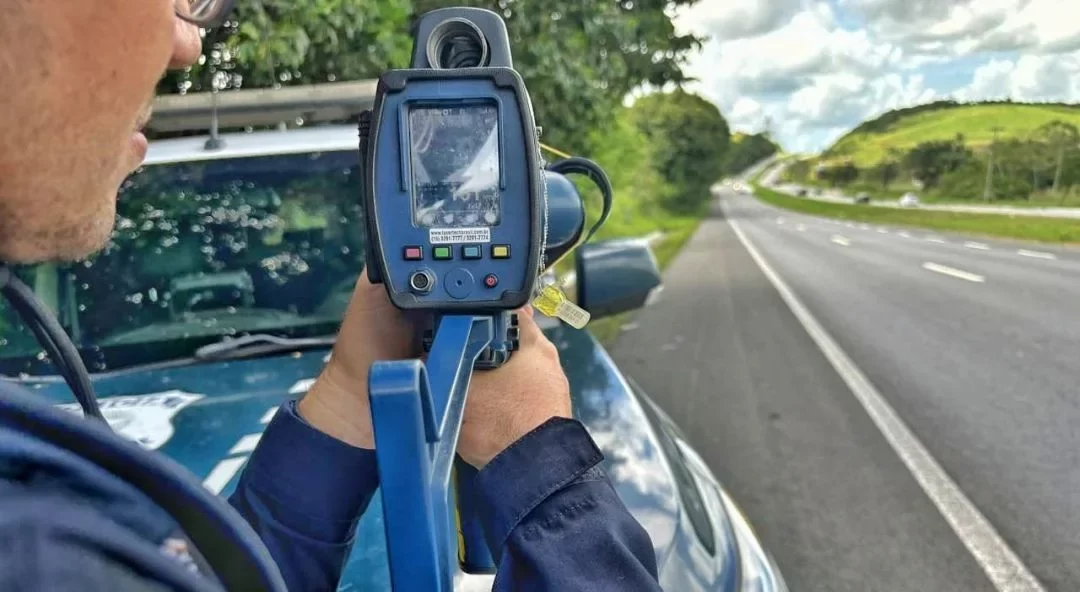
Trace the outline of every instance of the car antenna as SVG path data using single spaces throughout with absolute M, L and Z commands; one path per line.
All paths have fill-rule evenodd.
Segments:
M 203 148 L 207 151 L 221 150 L 225 145 L 225 141 L 219 135 L 218 95 L 219 91 L 216 84 L 214 84 L 211 92 L 212 110 L 210 132 L 210 136 L 206 141 Z

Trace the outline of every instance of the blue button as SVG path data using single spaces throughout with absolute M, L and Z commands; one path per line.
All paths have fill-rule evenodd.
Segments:
M 463 249 L 463 255 L 462 255 L 464 259 L 480 259 L 482 255 L 481 252 L 481 248 L 478 246 L 472 245 L 470 246 L 464 246 Z

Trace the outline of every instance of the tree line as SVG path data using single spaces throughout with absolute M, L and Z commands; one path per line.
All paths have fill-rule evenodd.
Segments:
M 913 186 L 932 194 L 953 199 L 980 200 L 1030 200 L 1035 198 L 1054 199 L 1062 203 L 1071 195 L 1080 191 L 1080 133 L 1075 125 L 1055 119 L 1023 137 L 1003 138 L 977 148 L 970 146 L 961 133 L 952 139 L 921 142 L 908 150 L 890 149 L 887 157 L 873 166 L 859 167 L 849 161 L 817 165 L 808 160 L 796 162 L 788 171 L 789 178 L 798 181 L 816 180 L 834 187 L 860 187 L 887 190 L 895 186 Z
M 523 0 L 390 0 L 375 2 L 353 0 L 265 0 L 238 4 L 237 19 L 207 34 L 200 63 L 186 71 L 171 73 L 158 85 L 159 94 L 274 87 L 375 78 L 388 68 L 408 67 L 412 43 L 411 28 L 421 14 L 436 8 L 467 5 L 491 9 L 504 17 L 511 39 L 515 67 L 525 80 L 545 142 L 564 151 L 596 158 L 616 181 L 616 190 L 633 194 L 641 187 L 654 187 L 648 198 L 674 215 L 700 210 L 708 198 L 708 186 L 733 165 L 741 166 L 776 145 L 758 138 L 731 151 L 731 134 L 726 120 L 712 102 L 682 89 L 690 79 L 682 69 L 690 53 L 700 48 L 703 38 L 676 32 L 670 11 L 695 4 L 698 0 L 555 0 L 540 3 Z M 626 107 L 623 103 L 626 95 L 644 88 L 657 89 Z

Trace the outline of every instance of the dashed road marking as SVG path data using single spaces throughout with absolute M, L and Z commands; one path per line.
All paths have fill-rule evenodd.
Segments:
M 908 232 L 904 231 L 902 231 L 898 233 L 899 236 L 905 238 L 911 238 L 911 236 Z
M 930 262 L 926 262 L 921 266 L 927 270 L 976 283 L 985 283 L 985 277 L 983 276 L 946 266 Z
M 888 229 L 884 228 L 878 228 L 877 231 L 878 233 L 887 234 L 889 233 Z
M 1056 255 L 1050 253 L 1026 250 L 1021 249 L 1017 251 L 1018 255 L 1035 258 L 1051 260 L 1055 260 L 1057 259 Z
M 842 236 L 836 235 L 831 237 L 831 242 L 845 247 L 850 245 L 850 240 Z
M 981 243 L 968 241 L 963 244 L 964 247 L 979 250 L 990 250 L 990 247 L 988 245 Z
M 1002 592 L 1044 592 L 1044 588 L 986 518 L 952 479 L 876 388 L 761 255 L 741 230 L 737 222 L 728 217 L 729 223 L 740 241 L 857 399 L 932 502 L 975 559 L 996 589 Z
M 939 244 L 945 244 L 946 242 L 945 240 L 937 237 L 928 237 L 924 239 L 928 242 Z

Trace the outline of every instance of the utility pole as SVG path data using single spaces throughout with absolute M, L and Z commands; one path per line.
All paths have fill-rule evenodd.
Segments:
M 983 195 L 983 200 L 989 203 L 992 191 L 992 174 L 994 162 L 994 148 L 998 139 L 998 134 L 1004 129 L 999 126 L 992 127 L 993 136 L 993 140 L 990 146 L 989 151 L 988 162 Z

